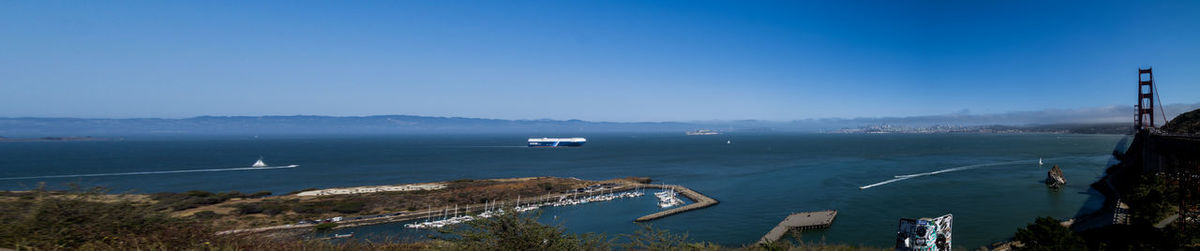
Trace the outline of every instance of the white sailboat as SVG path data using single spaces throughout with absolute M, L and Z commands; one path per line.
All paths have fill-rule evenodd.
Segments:
M 250 167 L 267 167 L 267 164 L 264 163 L 262 157 L 261 157 Z
M 1038 165 L 1039 163 L 1039 167 L 1043 165 L 1044 165 L 1042 158 L 1039 158 Z

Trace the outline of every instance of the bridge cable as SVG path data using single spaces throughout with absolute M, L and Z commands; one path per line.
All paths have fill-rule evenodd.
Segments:
M 1169 120 L 1165 114 L 1165 109 L 1163 105 L 1163 101 L 1162 101 L 1158 91 L 1157 90 L 1157 85 L 1156 83 L 1152 85 L 1153 89 L 1151 90 L 1153 91 L 1155 96 L 1155 100 L 1157 100 L 1159 104 L 1159 111 L 1163 118 L 1163 125 L 1165 126 L 1169 121 Z

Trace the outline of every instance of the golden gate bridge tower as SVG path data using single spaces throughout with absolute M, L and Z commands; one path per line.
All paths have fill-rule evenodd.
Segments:
M 1200 226 L 1200 155 L 1196 154 L 1200 146 L 1200 134 L 1160 131 L 1155 126 L 1155 100 L 1158 96 L 1151 68 L 1142 69 L 1138 68 L 1138 100 L 1135 120 L 1136 136 L 1122 162 L 1128 161 L 1135 166 L 1140 166 L 1142 175 L 1156 175 L 1164 179 L 1165 185 L 1172 191 L 1162 199 L 1169 201 L 1174 200 L 1172 204 L 1176 204 L 1178 210 L 1174 219 L 1162 221 L 1190 234 L 1200 234 L 1196 227 Z M 1167 118 L 1160 101 L 1158 109 L 1165 121 Z
M 1138 102 L 1136 106 L 1137 116 L 1135 119 L 1135 126 L 1136 130 L 1141 130 L 1155 127 L 1154 118 L 1154 84 L 1152 68 L 1138 69 Z

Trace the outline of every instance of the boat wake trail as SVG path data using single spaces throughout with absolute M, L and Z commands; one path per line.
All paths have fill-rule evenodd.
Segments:
M 892 179 L 864 186 L 859 187 L 860 189 L 866 189 L 886 184 L 904 180 L 923 176 L 927 176 L 950 172 L 966 170 L 993 166 L 1008 165 L 1030 163 L 1030 164 L 1039 162 L 1031 159 L 1029 160 L 1023 160 L 1003 162 L 989 163 L 970 165 L 957 167 L 922 173 L 903 175 L 897 175 Z M 1045 160 L 1072 160 L 1095 161 L 1104 161 L 1111 157 L 1104 155 L 1097 156 L 1073 156 L 1049 158 L 1045 158 Z
M 890 183 L 904 180 L 923 176 L 927 176 L 950 172 L 966 170 L 979 168 L 992 166 L 1007 165 L 1026 163 L 1035 163 L 1037 160 L 1018 160 L 1020 161 L 1015 161 L 991 163 L 979 164 L 957 167 L 922 173 L 903 175 L 897 175 L 892 179 L 881 182 L 859 187 L 860 190 L 874 187 Z
M 229 168 L 209 169 L 174 170 L 164 171 L 125 172 L 119 173 L 80 174 L 68 175 L 29 176 L 31 177 L 12 177 L 0 178 L 0 180 L 11 180 L 34 179 L 57 178 L 91 177 L 102 176 L 115 176 L 136 175 L 159 174 L 184 173 L 203 172 L 239 171 L 252 170 L 281 169 L 294 168 L 299 166 L 297 165 L 289 165 L 287 166 L 250 167 Z

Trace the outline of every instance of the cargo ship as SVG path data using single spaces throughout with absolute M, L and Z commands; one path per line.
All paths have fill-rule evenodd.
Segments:
M 586 139 L 581 137 L 576 137 L 572 138 L 528 138 L 528 147 L 579 147 L 586 143 Z

